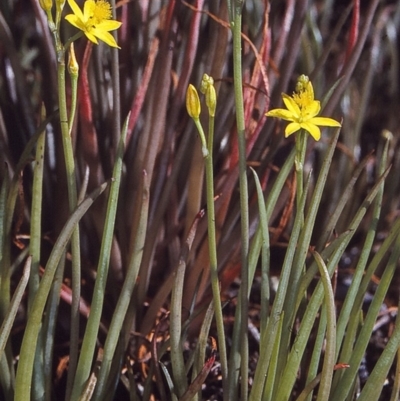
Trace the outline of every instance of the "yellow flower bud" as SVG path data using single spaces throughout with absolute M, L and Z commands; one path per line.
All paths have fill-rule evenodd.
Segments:
M 69 74 L 73 76 L 77 76 L 79 71 L 79 66 L 77 62 L 74 50 L 74 43 L 72 42 L 69 49 L 69 53 L 68 68 Z
M 207 90 L 207 89 L 210 85 L 214 85 L 214 81 L 212 77 L 206 74 L 203 74 L 200 91 L 202 92 L 200 93 L 206 94 Z
M 204 74 L 202 80 L 200 89 L 201 93 L 205 94 L 206 104 L 208 108 L 210 117 L 214 117 L 215 115 L 216 103 L 216 94 L 214 86 L 214 81 L 212 77 L 206 74 Z
M 209 85 L 206 91 L 205 96 L 206 104 L 209 110 L 209 114 L 212 118 L 213 117 L 215 116 L 216 104 L 216 93 L 214 85 Z
M 310 82 L 309 77 L 303 74 L 298 79 L 295 90 L 297 93 L 301 93 L 307 90 L 308 90 Z
M 46 12 L 50 11 L 52 7 L 53 3 L 53 1 L 51 0 L 39 0 L 39 3 L 42 9 Z
M 186 105 L 189 116 L 194 119 L 199 119 L 201 108 L 200 102 L 197 90 L 196 89 L 191 83 L 188 87 L 186 95 Z
M 55 0 L 57 9 L 61 11 L 63 10 L 66 0 Z

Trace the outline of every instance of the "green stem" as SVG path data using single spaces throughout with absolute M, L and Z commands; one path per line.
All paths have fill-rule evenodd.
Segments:
M 57 70 L 58 76 L 58 89 L 59 101 L 60 123 L 67 179 L 68 197 L 70 211 L 74 210 L 77 204 L 77 189 L 75 173 L 75 164 L 71 137 L 69 128 L 72 121 L 69 123 L 67 110 L 66 93 L 65 68 L 65 52 L 60 43 L 56 46 L 59 50 L 58 55 L 58 66 Z M 72 263 L 72 292 L 71 315 L 70 355 L 70 363 L 68 383 L 72 383 L 76 365 L 78 352 L 79 332 L 79 306 L 81 278 L 80 245 L 79 225 L 77 225 L 71 239 Z M 70 386 L 68 386 L 67 393 L 69 393 Z
M 61 8 L 56 8 L 56 23 L 49 19 L 49 26 L 54 36 L 57 59 L 58 97 L 59 104 L 60 124 L 62 138 L 64 157 L 64 161 L 66 169 L 69 208 L 71 212 L 77 207 L 77 187 L 75 173 L 75 163 L 74 159 L 70 128 L 72 127 L 75 114 L 76 102 L 76 82 L 72 81 L 72 103 L 71 118 L 68 122 L 66 95 L 65 68 L 65 51 L 73 40 L 82 35 L 82 31 L 68 40 L 64 47 L 61 41 L 59 33 L 61 13 Z M 70 354 L 66 393 L 66 399 L 69 399 L 74 378 L 78 356 L 79 334 L 79 306 L 81 286 L 80 240 L 79 225 L 77 225 L 71 239 L 72 267 L 72 281 L 71 285 L 72 289 L 71 316 Z
M 241 221 L 241 289 L 240 293 L 241 299 L 241 337 L 241 400 L 246 401 L 248 397 L 248 379 L 249 375 L 248 364 L 248 338 L 247 334 L 248 328 L 248 288 L 249 284 L 248 267 L 249 237 L 249 220 L 248 197 L 248 187 L 246 169 L 246 146 L 242 80 L 241 34 L 242 16 L 242 9 L 243 1 L 236 0 L 234 5 L 233 16 L 233 20 L 231 24 L 233 35 L 233 52 L 234 82 L 236 113 L 238 137 L 239 155 L 239 175 L 240 197 Z
M 81 31 L 80 31 L 74 35 L 67 40 L 64 45 L 64 49 L 66 50 L 69 49 L 70 46 L 72 42 L 74 42 L 78 39 L 84 36 L 83 32 Z
M 58 86 L 59 98 L 60 122 L 64 155 L 66 168 L 68 192 L 68 198 L 71 211 L 76 207 L 77 199 L 77 191 L 75 175 L 75 163 L 73 154 L 73 150 L 71 138 L 69 134 L 69 124 L 67 111 L 65 71 L 65 54 L 63 51 L 60 55 L 57 72 L 58 72 Z
M 111 63 L 112 82 L 113 96 L 113 137 L 115 141 L 115 145 L 118 144 L 120 138 L 121 132 L 121 124 L 120 120 L 121 112 L 121 102 L 120 79 L 119 49 L 113 47 L 110 49 L 112 58 Z M 110 2 L 114 21 L 116 18 L 116 0 L 110 0 Z M 116 30 L 110 33 L 117 39 L 117 35 Z
M 299 209 L 299 205 L 302 197 L 303 189 L 304 164 L 307 145 L 307 134 L 304 130 L 300 130 L 296 136 L 296 153 L 295 160 L 296 182 L 296 198 L 297 212 Z
M 66 391 L 66 401 L 70 398 L 78 359 L 79 337 L 79 322 L 80 316 L 79 311 L 81 288 L 80 258 L 74 258 L 72 266 L 72 288 L 71 311 L 70 349 L 69 362 Z M 69 68 L 71 83 L 71 99 L 70 114 L 68 124 L 69 139 L 71 135 L 76 113 L 77 97 L 78 71 L 73 71 Z M 79 252 L 79 230 L 77 233 L 77 238 L 73 237 L 73 249 Z M 69 55 L 75 59 L 75 54 L 73 53 Z M 68 47 L 73 51 L 68 42 Z M 79 202 L 77 198 L 74 202 Z M 75 184 L 73 188 L 77 188 Z M 82 191 L 85 188 L 81 188 Z M 70 208 L 72 205 L 70 202 Z
M 208 238 L 209 246 L 210 268 L 211 282 L 218 338 L 218 344 L 220 359 L 224 394 L 227 394 L 227 385 L 228 369 L 224 327 L 219 283 L 217 265 L 216 237 L 215 220 L 214 195 L 213 161 L 212 154 L 214 126 L 214 118 L 210 116 L 209 132 L 207 148 L 208 152 L 203 151 L 205 164 L 206 178 L 207 215 L 208 227 Z M 193 119 L 201 137 L 205 138 L 204 132 L 199 119 Z
M 28 286 L 29 290 L 28 295 L 28 309 L 30 309 L 35 295 L 39 286 L 40 247 L 41 241 L 41 229 L 42 207 L 42 198 L 43 176 L 45 144 L 46 136 L 44 130 L 39 137 L 37 143 L 36 157 L 34 170 L 33 187 L 32 199 L 31 218 L 30 254 L 32 255 L 31 272 Z M 42 122 L 46 116 L 46 112 L 43 105 L 42 108 Z
M 28 309 L 30 311 L 36 294 L 39 287 L 39 272 L 41 248 L 41 238 L 42 198 L 43 176 L 44 164 L 45 142 L 46 136 L 44 130 L 38 138 L 34 171 L 31 216 L 31 232 L 30 253 L 32 256 L 31 273 L 28 285 L 29 290 Z M 40 398 L 45 391 L 43 363 L 44 349 L 42 330 L 41 331 L 35 354 L 34 371 L 34 379 L 32 385 L 32 393 L 34 398 Z M 42 121 L 46 118 L 44 106 L 42 106 L 41 116 Z

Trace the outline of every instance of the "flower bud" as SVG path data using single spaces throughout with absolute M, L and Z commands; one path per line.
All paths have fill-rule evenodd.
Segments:
M 70 45 L 69 51 L 68 70 L 70 75 L 73 76 L 77 76 L 79 72 L 79 66 L 77 62 L 74 50 L 74 45 L 73 41 Z
M 186 94 L 186 106 L 189 116 L 194 119 L 199 119 L 201 108 L 200 102 L 197 90 L 196 89 L 191 83 L 188 87 Z
M 297 93 L 301 93 L 307 90 L 309 87 L 310 82 L 309 77 L 303 74 L 298 79 L 295 90 Z
M 215 117 L 216 103 L 217 102 L 216 97 L 216 93 L 214 85 L 209 85 L 206 91 L 205 96 L 206 104 L 208 108 L 209 112 L 209 114 L 211 117 Z
M 203 74 L 200 91 L 202 92 L 200 93 L 206 94 L 207 90 L 207 89 L 210 85 L 214 85 L 214 81 L 212 77 L 206 74 Z
M 39 0 L 39 3 L 41 7 L 46 13 L 51 10 L 53 4 L 53 0 Z
M 66 0 L 55 0 L 56 4 L 57 10 L 62 11 L 64 7 Z

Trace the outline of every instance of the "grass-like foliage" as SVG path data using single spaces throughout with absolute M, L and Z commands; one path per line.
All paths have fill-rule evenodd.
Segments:
M 399 400 L 400 383 L 399 261 L 400 257 L 399 179 L 399 52 L 400 2 L 387 0 L 309 1 L 212 0 L 109 1 L 105 0 L 9 0 L 0 2 L 0 320 L 0 400 L 90 400 L 359 401 Z

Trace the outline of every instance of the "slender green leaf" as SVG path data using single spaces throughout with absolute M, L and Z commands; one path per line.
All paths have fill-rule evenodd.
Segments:
M 0 330 L 0 358 L 3 358 L 3 353 L 13 325 L 19 307 L 28 281 L 30 272 L 31 265 L 31 257 L 29 256 L 26 261 L 21 279 L 16 289 L 10 304 L 10 308 L 6 316 L 1 325 Z
M 129 304 L 130 303 L 141 263 L 147 226 L 149 199 L 149 189 L 146 174 L 144 174 L 144 183 L 141 215 L 135 242 L 135 246 L 133 247 L 127 274 L 112 319 L 105 344 L 101 367 L 98 378 L 98 382 L 95 394 L 93 400 L 101 399 L 105 384 L 108 378 L 115 351 Z
M 251 169 L 255 180 L 260 218 L 259 218 L 262 236 L 261 259 L 261 297 L 260 304 L 261 302 L 260 323 L 260 335 L 262 336 L 268 322 L 268 318 L 270 298 L 270 283 L 269 279 L 270 261 L 270 250 L 269 235 L 267 214 L 265 208 L 265 202 L 260 182 L 254 169 Z
M 112 243 L 118 200 L 121 179 L 121 175 L 129 115 L 125 122 L 121 137 L 118 146 L 115 165 L 113 171 L 113 178 L 111 183 L 102 242 L 101 246 L 96 279 L 92 301 L 91 310 L 86 328 L 77 369 L 74 383 L 72 391 L 71 400 L 77 400 L 82 392 L 86 382 L 90 375 L 90 371 L 92 363 L 103 306 Z
M 77 224 L 97 197 L 106 189 L 108 183 L 104 183 L 99 188 L 94 191 L 80 204 L 67 221 L 56 242 L 46 265 L 46 268 L 41 281 L 29 315 L 21 347 L 20 358 L 17 371 L 15 389 L 15 399 L 30 401 L 30 395 L 33 367 L 33 362 L 37 340 L 42 321 L 44 308 L 52 285 L 53 279 L 55 273 L 60 259 L 63 254 L 71 236 Z
M 303 212 L 307 195 L 310 178 L 308 177 L 303 193 L 301 204 L 301 208 L 296 215 L 294 224 L 284 262 L 282 268 L 281 275 L 277 292 L 272 308 L 270 316 L 274 317 L 268 320 L 269 321 L 263 337 L 261 338 L 260 347 L 263 351 L 260 356 L 256 369 L 253 386 L 250 395 L 250 401 L 255 401 L 260 399 L 262 395 L 265 382 L 265 375 L 268 369 L 277 335 L 278 329 L 275 319 L 280 317 L 289 288 L 289 280 L 300 232 L 303 225 Z M 285 325 L 282 331 L 282 334 L 285 330 Z
M 324 361 L 323 365 L 320 385 L 318 394 L 317 401 L 324 401 L 328 399 L 330 392 L 336 353 L 335 349 L 336 345 L 336 317 L 334 296 L 329 273 L 323 260 L 317 252 L 312 252 L 317 262 L 321 276 L 321 280 L 324 288 L 324 297 L 325 301 L 324 306 L 326 310 L 327 318 L 326 343 Z

